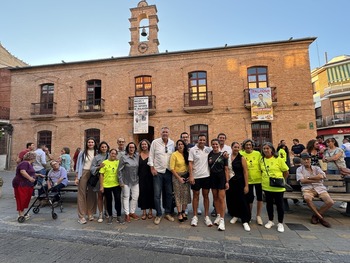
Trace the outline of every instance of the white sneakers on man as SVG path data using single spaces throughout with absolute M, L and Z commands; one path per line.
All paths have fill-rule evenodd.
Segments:
M 220 214 L 217 214 L 217 216 L 215 220 L 214 221 L 214 225 L 219 226 L 220 221 L 221 217 Z
M 245 231 L 250 232 L 251 228 L 250 230 L 250 227 L 248 223 L 243 223 L 243 227 Z
M 221 231 L 225 231 L 225 225 L 224 218 L 220 218 L 219 225 L 218 226 L 218 230 Z
M 283 231 L 284 233 L 284 227 L 282 223 L 278 223 L 277 226 L 277 231 L 282 233 Z
M 211 227 L 213 224 L 210 218 L 208 217 L 210 216 L 206 216 L 204 221 L 205 221 L 206 226 Z
M 230 221 L 231 224 L 235 224 L 237 222 L 238 218 L 237 217 L 233 217 Z
M 265 225 L 265 228 L 270 229 L 271 227 L 275 225 L 272 221 L 268 221 Z
M 197 226 L 198 222 L 198 217 L 197 216 L 193 216 L 192 220 L 191 221 L 191 226 Z
M 339 207 L 345 209 L 347 208 L 347 202 L 342 202 Z

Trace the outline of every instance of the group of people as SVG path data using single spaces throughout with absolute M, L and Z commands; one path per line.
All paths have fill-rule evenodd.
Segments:
M 98 208 L 98 223 L 107 220 L 108 225 L 112 223 L 114 216 L 120 224 L 134 220 L 152 219 L 157 226 L 163 218 L 174 222 L 174 206 L 177 211 L 177 220 L 182 223 L 188 219 L 187 206 L 192 203 L 193 213 L 190 226 L 197 226 L 199 221 L 199 195 L 203 196 L 204 224 L 209 227 L 216 225 L 218 230 L 224 231 L 226 209 L 231 218 L 229 223 L 234 224 L 240 220 L 245 231 L 250 231 L 253 203 L 256 196 L 256 224 L 264 225 L 261 215 L 263 204 L 263 192 L 265 197 L 268 220 L 264 227 L 270 230 L 274 225 L 274 204 L 277 208 L 277 231 L 284 232 L 284 219 L 283 196 L 285 190 L 284 181 L 288 178 L 290 166 L 289 155 L 294 155 L 293 164 L 302 163 L 295 171 L 307 204 L 313 212 L 311 222 L 330 227 L 329 223 L 324 219 L 324 214 L 334 203 L 323 184 L 325 173 L 321 168 L 321 162 L 327 163 L 327 173 L 336 173 L 337 168 L 345 166 L 344 151 L 337 146 L 334 138 L 327 139 L 326 146 L 322 148 L 318 140 L 310 140 L 306 148 L 295 139 L 290 153 L 283 139 L 277 149 L 269 142 L 265 142 L 262 146 L 261 152 L 254 150 L 254 140 L 246 139 L 242 143 L 234 142 L 229 146 L 225 144 L 226 135 L 221 133 L 208 144 L 206 134 L 200 134 L 196 145 L 189 144 L 189 135 L 186 131 L 180 135 L 180 139 L 175 142 L 169 138 L 170 130 L 165 126 L 161 130 L 161 137 L 153 140 L 152 143 L 145 139 L 140 141 L 138 145 L 131 141 L 125 146 L 125 139 L 119 137 L 117 141 L 118 147 L 111 149 L 107 142 L 102 141 L 98 146 L 94 138 L 88 138 L 82 150 L 75 157 L 76 161 L 74 162 L 76 174 L 75 183 L 78 187 L 77 205 L 78 209 L 78 221 L 81 225 L 93 220 Z M 30 199 L 29 193 L 36 177 L 40 178 L 41 171 L 30 165 L 38 159 L 39 154 L 29 150 L 19 163 L 13 183 L 19 216 L 23 215 L 24 209 L 28 207 Z M 51 162 L 52 167 L 50 173 L 54 175 L 54 186 L 64 187 L 66 181 L 62 179 L 66 173 L 57 171 L 63 170 L 67 172 L 64 166 L 69 155 L 69 148 L 64 147 L 60 158 Z M 213 223 L 209 216 L 209 197 L 210 189 L 212 193 L 215 219 Z M 319 196 L 325 204 L 319 209 L 311 202 L 314 196 Z M 142 211 L 142 215 L 136 215 L 137 205 Z M 97 177 L 97 183 L 91 184 L 91 177 Z M 122 218 L 122 208 L 124 213 Z

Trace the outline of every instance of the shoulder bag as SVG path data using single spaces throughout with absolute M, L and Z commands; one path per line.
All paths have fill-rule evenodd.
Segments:
M 265 163 L 265 159 L 263 156 L 263 160 L 266 172 L 269 178 L 269 185 L 272 187 L 278 187 L 283 188 L 283 187 L 287 190 L 285 191 L 292 192 L 293 190 L 293 188 L 285 182 L 284 178 L 280 178 L 270 177 L 268 170 Z

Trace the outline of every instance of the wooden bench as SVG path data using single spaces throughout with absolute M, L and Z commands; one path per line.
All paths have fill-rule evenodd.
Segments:
M 342 175 L 327 174 L 327 179 L 324 180 L 324 185 L 328 188 L 328 192 L 334 201 L 338 201 L 347 202 L 347 206 L 346 210 L 345 215 L 350 216 L 350 178 L 344 178 L 340 176 Z M 300 190 L 293 190 L 293 192 L 284 192 L 284 205 L 285 211 L 289 211 L 288 199 L 303 199 L 302 194 Z M 288 180 L 290 185 L 294 188 L 300 185 L 296 178 L 296 174 L 290 174 Z M 314 198 L 315 201 L 320 201 L 320 198 Z M 346 188 L 346 184 L 348 185 Z
M 67 173 L 68 179 L 68 185 L 62 189 L 61 188 L 61 192 L 76 192 L 78 191 L 78 187 L 79 186 L 75 185 L 75 179 L 76 173 L 74 172 L 69 172 Z

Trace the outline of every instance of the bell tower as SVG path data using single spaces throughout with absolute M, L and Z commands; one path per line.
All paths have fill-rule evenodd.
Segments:
M 147 1 L 143 0 L 138 3 L 137 8 L 130 8 L 131 14 L 130 23 L 131 41 L 129 42 L 130 46 L 130 51 L 129 56 L 133 56 L 153 54 L 159 53 L 158 47 L 159 43 L 158 36 L 158 22 L 157 9 L 155 5 L 148 5 Z

